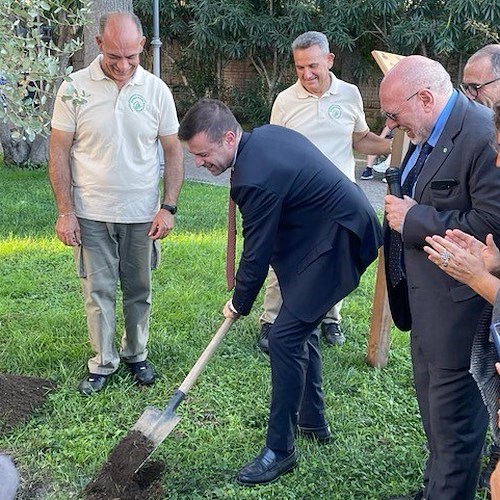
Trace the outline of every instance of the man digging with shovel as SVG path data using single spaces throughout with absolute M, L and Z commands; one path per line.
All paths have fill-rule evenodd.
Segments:
M 315 328 L 330 308 L 357 287 L 361 274 L 376 257 L 381 241 L 381 230 L 377 217 L 362 191 L 341 172 L 305 137 L 289 128 L 267 125 L 245 134 L 227 106 L 218 100 L 202 99 L 189 110 L 181 123 L 178 135 L 193 155 L 197 167 L 205 167 L 216 177 L 228 168 L 232 168 L 231 197 L 239 207 L 242 217 L 244 244 L 233 297 L 224 307 L 223 315 L 230 320 L 248 314 L 265 279 L 270 263 L 276 271 L 283 297 L 283 305 L 269 335 L 272 394 L 266 444 L 258 456 L 242 467 L 236 480 L 243 485 L 268 484 L 293 468 L 297 461 L 294 440 L 297 431 L 306 437 L 325 443 L 330 439 L 330 430 L 324 416 L 320 355 Z

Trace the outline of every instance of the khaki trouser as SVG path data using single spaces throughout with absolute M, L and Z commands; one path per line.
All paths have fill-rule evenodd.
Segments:
M 88 361 L 89 373 L 108 375 L 117 370 L 120 358 L 129 363 L 144 361 L 147 357 L 146 346 L 149 334 L 149 320 L 151 304 L 151 269 L 158 265 L 158 246 L 147 236 L 151 223 L 129 224 L 107 223 L 87 220 L 79 218 L 82 244 L 74 249 L 77 272 L 81 279 L 90 341 L 95 356 Z M 116 295 L 118 282 L 122 291 L 124 329 L 119 353 L 114 342 L 116 321 L 115 316 Z
M 282 298 L 278 280 L 276 274 L 271 266 L 270 266 L 268 271 L 267 282 L 263 304 L 264 311 L 260 318 L 260 323 L 274 323 L 275 320 L 282 306 Z M 325 323 L 338 323 L 341 319 L 340 311 L 342 306 L 342 299 L 328 311 L 322 321 Z

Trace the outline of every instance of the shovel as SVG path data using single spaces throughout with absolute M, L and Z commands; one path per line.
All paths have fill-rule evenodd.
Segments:
M 218 346 L 229 330 L 235 319 L 226 319 L 219 328 L 178 389 L 176 389 L 165 409 L 161 411 L 151 406 L 147 407 L 134 425 L 132 430 L 140 432 L 150 441 L 154 444 L 153 450 L 142 464 L 137 468 L 136 472 L 142 467 L 151 454 L 171 432 L 180 420 L 182 418 L 174 413 L 179 404 L 184 400 L 186 395 L 193 385 Z

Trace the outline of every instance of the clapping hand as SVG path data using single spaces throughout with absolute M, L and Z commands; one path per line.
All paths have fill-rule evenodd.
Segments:
M 486 273 L 497 274 L 500 270 L 500 251 L 494 242 L 491 233 L 487 236 L 485 245 L 474 237 L 457 229 L 453 230 L 447 230 L 444 238 L 437 235 L 429 236 L 425 239 L 429 246 L 424 246 L 424 251 L 429 254 L 429 259 L 441 268 L 441 269 L 454 278 L 466 284 L 470 285 L 473 280 L 477 280 Z
M 446 231 L 446 239 L 454 242 L 458 245 L 467 250 L 472 254 L 482 258 L 484 264 L 487 271 L 499 277 L 500 273 L 500 251 L 494 242 L 492 234 L 488 234 L 486 238 L 486 244 L 484 244 L 472 236 L 457 229 Z

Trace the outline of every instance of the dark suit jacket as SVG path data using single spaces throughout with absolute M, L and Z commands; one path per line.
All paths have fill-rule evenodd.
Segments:
M 381 228 L 375 213 L 363 192 L 342 173 L 304 136 L 290 129 L 268 124 L 242 135 L 231 181 L 231 195 L 242 213 L 244 246 L 236 278 L 233 305 L 242 315 L 248 313 L 267 275 L 269 264 L 276 270 L 284 303 L 301 321 L 312 322 L 324 315 L 332 305 L 344 297 L 358 285 L 360 276 L 377 255 L 377 250 L 381 243 Z
M 404 255 L 411 319 L 407 317 L 405 321 L 411 326 L 413 336 L 418 336 L 426 357 L 438 367 L 459 369 L 469 366 L 472 342 L 485 301 L 475 294 L 473 290 L 451 278 L 429 260 L 423 249 L 425 236 L 437 234 L 444 235 L 446 229 L 458 228 L 483 241 L 488 233 L 492 232 L 496 242 L 500 242 L 500 169 L 495 167 L 494 133 L 491 113 L 488 109 L 469 100 L 460 93 L 435 148 L 431 152 L 416 184 L 414 198 L 419 203 L 408 211 L 403 228 Z M 392 313 L 397 316 L 399 307 L 404 308 L 403 294 L 393 289 L 387 281 Z M 437 189 L 436 181 L 450 180 L 450 188 Z M 405 162 L 411 153 L 411 148 Z

